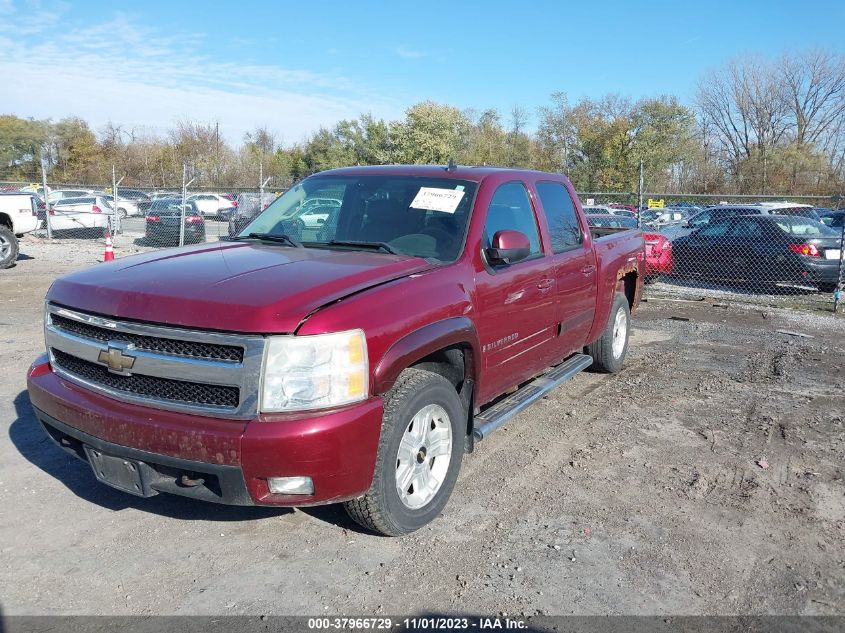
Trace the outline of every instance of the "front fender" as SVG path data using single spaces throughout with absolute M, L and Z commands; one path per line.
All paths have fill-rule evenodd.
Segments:
M 374 395 L 384 394 L 392 388 L 401 372 L 414 363 L 439 350 L 456 345 L 468 345 L 472 353 L 471 359 L 465 359 L 465 374 L 474 380 L 475 364 L 480 358 L 480 345 L 477 333 L 471 320 L 465 316 L 449 318 L 426 325 L 397 340 L 387 351 L 375 368 L 373 382 Z

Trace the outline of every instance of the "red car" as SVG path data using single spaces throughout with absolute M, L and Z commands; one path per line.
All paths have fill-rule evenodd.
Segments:
M 645 242 L 645 256 L 646 270 L 644 282 L 649 284 L 662 275 L 671 275 L 673 270 L 672 242 L 660 233 L 647 232 L 643 234 Z
M 465 453 L 532 403 L 588 366 L 607 373 L 621 370 L 627 351 L 632 313 L 638 305 L 645 271 L 641 231 L 591 232 L 572 185 L 562 175 L 515 169 L 376 165 L 333 170 L 303 179 L 230 240 L 141 254 L 65 275 L 53 282 L 45 301 L 46 354 L 35 361 L 28 374 L 29 398 L 44 429 L 60 448 L 90 464 L 97 481 L 142 497 L 170 493 L 214 502 L 243 505 L 300 506 L 344 502 L 351 517 L 366 528 L 390 535 L 408 534 L 439 516 L 451 494 Z M 314 228 L 301 221 L 310 199 L 338 199 L 331 221 Z

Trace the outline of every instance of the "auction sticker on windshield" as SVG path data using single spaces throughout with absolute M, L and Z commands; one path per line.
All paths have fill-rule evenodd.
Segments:
M 421 187 L 419 191 L 410 205 L 411 208 L 421 209 L 451 213 L 455 213 L 456 209 L 465 194 L 463 191 L 448 189 L 425 187 Z

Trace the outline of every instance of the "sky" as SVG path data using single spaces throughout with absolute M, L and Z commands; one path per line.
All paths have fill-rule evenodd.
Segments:
M 352 2 L 155 1 L 133 2 L 0 0 L 0 113 L 55 120 L 72 114 L 87 119 L 96 132 L 110 120 L 132 130 L 163 133 L 181 119 L 220 124 L 221 136 L 237 144 L 249 130 L 266 125 L 286 144 L 298 142 L 320 127 L 367 112 L 388 119 L 401 118 L 407 106 L 429 99 L 467 109 L 497 108 L 505 116 L 516 103 L 532 114 L 556 91 L 566 91 L 571 102 L 616 92 L 635 99 L 672 93 L 690 105 L 699 80 L 732 57 L 749 53 L 775 57 L 787 50 L 821 47 L 845 53 L 845 2 L 760 0 L 668 2 L 462 1 Z

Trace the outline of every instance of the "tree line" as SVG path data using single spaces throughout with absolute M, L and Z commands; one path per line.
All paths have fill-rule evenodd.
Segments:
M 509 112 L 465 110 L 427 100 L 408 107 L 403 119 L 387 121 L 367 114 L 320 129 L 298 143 L 286 144 L 266 126 L 254 129 L 237 147 L 220 138 L 217 124 L 183 120 L 163 135 L 110 123 L 95 133 L 82 118 L 72 117 L 55 122 L 0 115 L 0 180 L 40 180 L 41 156 L 46 156 L 51 182 L 107 183 L 114 164 L 125 186 L 180 187 L 183 164 L 188 163 L 198 186 L 226 188 L 258 185 L 259 171 L 279 188 L 312 173 L 334 167 L 361 164 L 420 163 L 445 164 L 450 157 L 460 164 L 524 167 L 566 173 L 579 191 L 627 192 L 636 190 L 639 162 L 643 162 L 647 189 L 669 193 L 840 194 L 845 186 L 845 56 L 821 49 L 786 53 L 776 60 L 753 55 L 734 59 L 700 79 L 694 102 L 686 106 L 671 94 L 636 100 L 616 94 L 570 102 L 566 92 L 554 92 L 547 103 L 533 111 L 515 104 Z

